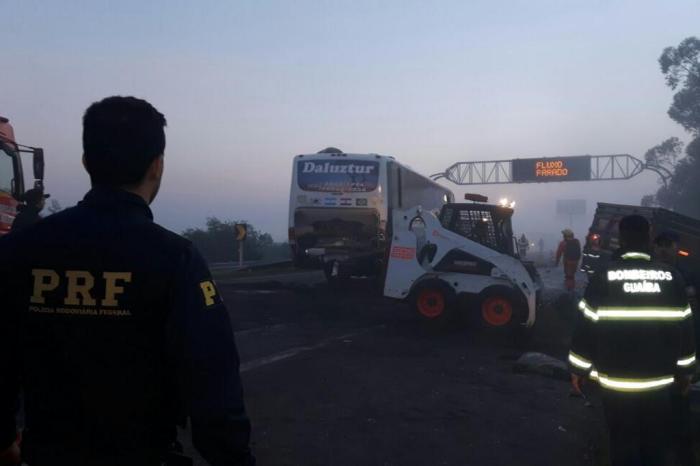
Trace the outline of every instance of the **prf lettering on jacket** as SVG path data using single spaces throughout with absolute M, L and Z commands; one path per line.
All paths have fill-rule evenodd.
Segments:
M 70 270 L 64 272 L 66 283 L 66 295 L 63 301 L 63 305 L 74 306 L 97 306 L 97 301 L 92 293 L 95 283 L 95 276 L 88 271 Z M 119 305 L 118 296 L 124 293 L 125 289 L 123 285 L 132 281 L 132 272 L 103 272 L 101 277 L 104 282 L 104 295 L 99 302 L 100 306 L 115 307 Z M 61 282 L 61 278 L 55 270 L 47 269 L 32 269 L 33 281 L 33 293 L 29 301 L 34 304 L 44 304 L 46 300 L 45 294 L 56 289 Z
M 212 281 L 207 280 L 200 283 L 200 287 L 204 296 L 206 306 L 211 306 L 215 304 L 214 296 L 216 296 L 216 289 Z

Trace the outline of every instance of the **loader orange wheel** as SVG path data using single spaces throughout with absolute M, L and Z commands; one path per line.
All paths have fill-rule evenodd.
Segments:
M 483 320 L 490 326 L 499 327 L 509 324 L 513 317 L 513 306 L 510 300 L 506 298 L 498 296 L 493 296 L 485 299 L 481 305 L 481 312 Z
M 417 297 L 417 301 L 416 302 L 417 308 L 421 315 L 430 319 L 436 318 L 442 315 L 446 307 L 446 302 L 443 293 L 439 290 L 427 288 L 420 291 Z

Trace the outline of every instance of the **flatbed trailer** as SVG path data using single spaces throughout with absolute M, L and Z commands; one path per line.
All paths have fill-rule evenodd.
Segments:
M 675 232 L 680 239 L 679 246 L 679 262 L 693 268 L 700 268 L 700 220 L 663 208 L 604 203 L 598 203 L 596 211 L 584 245 L 581 270 L 588 273 L 594 273 L 600 263 L 605 263 L 619 246 L 619 221 L 625 216 L 634 214 L 643 216 L 650 222 L 652 239 L 662 232 Z

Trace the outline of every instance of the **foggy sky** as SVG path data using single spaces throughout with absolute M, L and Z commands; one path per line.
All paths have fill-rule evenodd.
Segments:
M 203 224 L 206 217 L 245 219 L 279 239 L 285 239 L 292 157 L 333 145 L 347 152 L 392 154 L 423 174 L 435 173 L 460 160 L 508 159 L 513 157 L 629 153 L 641 158 L 647 149 L 668 137 L 686 135 L 666 114 L 673 92 L 665 86 L 657 61 L 663 49 L 699 32 L 700 8 L 696 2 L 592 1 L 439 2 L 439 7 L 422 2 L 324 1 L 229 2 L 121 1 L 42 2 L 31 0 L 3 0 L 2 57 L 0 115 L 11 118 L 19 143 L 44 147 L 47 160 L 46 189 L 65 206 L 76 203 L 90 186 L 81 166 L 81 115 L 90 103 L 113 93 L 146 98 L 167 116 L 166 180 L 153 207 L 157 221 L 176 231 Z M 506 196 L 516 199 L 515 230 L 533 236 L 567 227 L 569 220 L 555 217 L 555 199 L 585 198 L 589 204 L 589 216 L 576 220 L 576 234 L 584 235 L 595 201 L 634 203 L 657 188 L 656 175 L 644 174 L 631 181 L 452 187 L 459 199 L 464 192 L 480 192 L 495 198 Z

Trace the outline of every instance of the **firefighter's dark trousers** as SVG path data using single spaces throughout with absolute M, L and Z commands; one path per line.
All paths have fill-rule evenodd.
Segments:
M 635 393 L 617 392 L 603 389 L 602 397 L 610 443 L 611 466 L 664 466 L 673 464 L 672 444 L 673 430 L 673 413 L 670 387 L 649 392 Z
M 674 437 L 673 441 L 677 464 L 679 466 L 697 466 L 698 462 L 696 461 L 693 449 L 693 421 L 690 409 L 690 400 L 688 396 L 680 393 L 680 390 L 676 389 L 672 392 L 673 419 Z
M 570 260 L 564 259 L 563 264 L 565 279 L 565 288 L 569 291 L 573 291 L 575 288 L 575 275 L 578 269 L 579 260 Z

